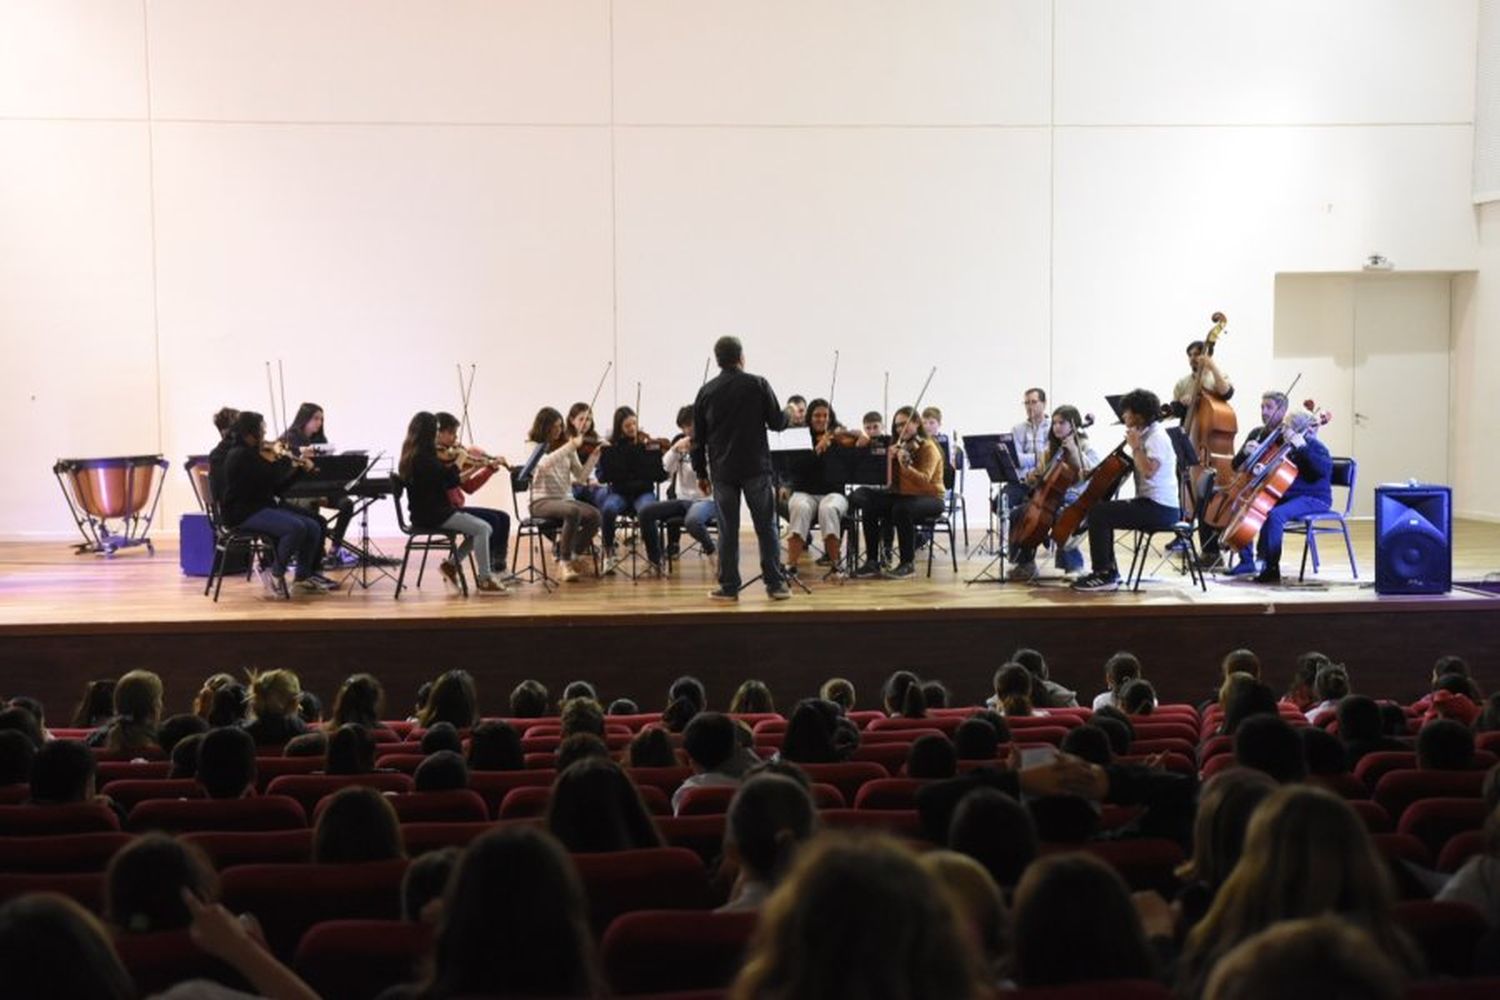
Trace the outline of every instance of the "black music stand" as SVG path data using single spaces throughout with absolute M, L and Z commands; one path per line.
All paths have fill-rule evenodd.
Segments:
M 866 487 L 884 490 L 889 488 L 889 449 L 892 438 L 886 434 L 872 438 L 867 448 L 831 448 L 824 454 L 825 462 L 829 463 L 825 473 L 830 481 L 840 483 L 845 487 Z M 862 509 L 850 503 L 851 539 L 847 555 L 850 577 L 859 563 L 859 547 L 862 534 Z
M 614 558 L 605 562 L 601 570 L 601 575 L 611 575 L 629 560 L 629 567 L 624 571 L 634 584 L 648 575 L 665 578 L 663 567 L 646 562 L 646 569 L 639 568 L 640 558 L 639 547 L 641 543 L 640 534 L 641 529 L 638 512 L 631 510 L 620 516 L 627 517 L 627 524 L 633 524 L 634 530 L 630 537 L 628 556 Z M 638 453 L 631 454 L 626 468 L 621 475 L 624 482 L 652 482 L 654 491 L 656 485 L 668 479 L 662 460 L 664 456 L 662 450 L 642 448 Z
M 360 498 L 355 511 L 359 519 L 359 546 L 351 546 L 346 537 L 341 544 L 357 556 L 357 564 L 346 572 L 343 579 L 353 585 L 346 590 L 346 594 L 353 594 L 354 585 L 365 591 L 378 584 L 381 578 L 395 581 L 396 577 L 387 567 L 390 558 L 372 541 L 369 529 L 368 509 L 384 494 L 373 491 L 359 491 L 358 487 L 369 481 L 369 476 L 376 464 L 386 455 L 383 450 L 368 460 L 358 474 L 344 485 L 343 492 L 347 495 L 359 494 Z M 373 581 L 370 574 L 372 566 L 378 575 Z
M 988 525 L 985 533 L 968 554 L 992 554 L 1000 550 L 1004 540 L 1002 535 L 996 532 L 996 498 L 1005 485 L 1022 483 L 1023 478 L 1019 470 L 1019 457 L 1015 449 L 1013 433 L 996 433 L 964 436 L 963 442 L 971 467 L 983 470 L 989 479 Z

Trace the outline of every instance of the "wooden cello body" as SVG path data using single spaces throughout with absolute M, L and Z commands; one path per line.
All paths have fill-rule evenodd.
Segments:
M 1054 543 L 1063 544 L 1077 532 L 1093 506 L 1112 497 L 1124 480 L 1134 469 L 1134 463 L 1126 451 L 1126 445 L 1122 443 L 1091 470 L 1077 499 L 1058 514 L 1052 528 L 1051 535 Z
M 1292 455 L 1294 449 L 1283 425 L 1267 438 L 1252 458 L 1246 462 L 1232 483 L 1239 489 L 1232 494 L 1225 490 L 1223 503 L 1210 503 L 1204 517 L 1211 526 L 1221 527 L 1220 544 L 1227 549 L 1238 549 L 1250 545 L 1256 537 L 1269 514 L 1297 478 L 1298 470 Z M 1315 413 L 1318 425 L 1326 425 L 1332 417 L 1328 412 L 1317 410 L 1313 400 L 1306 400 L 1303 408 Z M 1210 513 L 1225 520 L 1222 526 L 1206 518 Z
M 1013 545 L 1033 548 L 1042 544 L 1052 531 L 1060 508 L 1064 501 L 1066 493 L 1078 480 L 1078 473 L 1070 464 L 1059 457 L 1053 463 L 1031 496 L 1016 528 L 1012 530 L 1010 537 Z

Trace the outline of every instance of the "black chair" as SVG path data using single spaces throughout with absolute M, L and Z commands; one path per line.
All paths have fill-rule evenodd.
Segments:
M 215 539 L 215 552 L 210 572 L 204 588 L 204 596 L 212 595 L 213 602 L 217 603 L 231 552 L 242 553 L 246 563 L 246 581 L 252 580 L 255 566 L 271 558 L 276 542 L 274 537 L 259 532 L 238 528 L 230 528 L 222 523 L 217 503 L 207 498 L 205 511 L 208 515 Z
M 956 536 L 954 524 L 954 507 L 951 499 L 953 495 L 956 473 L 954 466 L 947 459 L 947 453 L 944 449 L 944 509 L 939 515 L 916 521 L 916 529 L 920 536 L 925 536 L 927 540 L 927 559 L 926 576 L 931 578 L 934 554 L 937 543 L 937 534 L 946 535 L 948 540 L 946 546 L 954 572 L 957 573 Z
M 1357 563 L 1349 532 L 1347 519 L 1351 514 L 1357 479 L 1357 461 L 1347 457 L 1334 457 L 1330 481 L 1332 487 L 1346 489 L 1343 511 L 1332 510 L 1307 516 L 1288 523 L 1285 528 L 1285 535 L 1304 535 L 1304 549 L 1298 578 L 1300 583 L 1305 577 L 1309 554 L 1311 554 L 1314 575 L 1319 572 L 1320 561 L 1316 537 L 1325 534 L 1341 534 L 1345 543 L 1352 576 L 1358 580 Z
M 696 539 L 689 538 L 689 542 L 685 547 L 681 546 L 680 538 L 684 535 L 685 515 L 679 515 L 663 519 L 659 524 L 662 535 L 664 566 L 669 575 L 675 571 L 675 563 L 690 553 L 696 548 L 702 551 Z M 716 547 L 718 543 L 718 519 L 714 517 L 705 522 L 705 527 L 714 538 Z M 674 532 L 679 534 L 679 550 L 674 553 L 670 545 L 670 538 Z
M 463 560 L 459 558 L 457 532 L 440 529 L 427 529 L 414 527 L 408 523 L 402 501 L 405 490 L 404 482 L 397 476 L 391 475 L 392 495 L 399 529 L 406 538 L 400 569 L 397 578 L 394 597 L 398 600 L 402 592 L 411 554 L 419 550 L 422 554 L 415 586 L 420 589 L 429 553 L 433 551 L 444 552 L 455 568 L 457 581 L 462 596 L 467 597 L 469 592 Z
M 1170 535 L 1182 546 L 1187 572 L 1191 580 L 1206 592 L 1206 577 L 1199 564 L 1200 556 L 1196 540 L 1199 514 L 1197 496 L 1189 487 L 1190 470 L 1197 462 L 1197 451 L 1180 427 L 1166 429 L 1176 452 L 1179 487 L 1188 498 L 1189 505 L 1188 516 L 1168 526 L 1135 530 L 1130 568 L 1125 579 L 1126 586 L 1133 591 L 1138 591 L 1150 554 L 1153 539 L 1159 535 Z
M 525 583 L 541 582 L 549 594 L 558 581 L 550 576 L 547 565 L 547 549 L 550 542 L 558 536 L 562 526 L 561 520 L 528 515 L 523 517 L 520 512 L 520 495 L 530 493 L 532 477 L 520 469 L 510 469 L 510 475 L 515 531 L 511 564 L 512 572 L 507 579 Z M 519 562 L 519 550 L 524 539 L 528 548 L 528 561 L 524 569 Z

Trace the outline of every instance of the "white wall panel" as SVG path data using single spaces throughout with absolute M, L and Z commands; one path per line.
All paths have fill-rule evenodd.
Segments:
M 720 124 L 1041 124 L 1049 120 L 1050 4 L 1044 0 L 819 0 L 615 0 L 616 116 L 620 122 Z
M 152 321 L 149 190 L 146 125 L 125 123 L 0 122 L 0 256 L 0 326 L 6 370 L 0 400 L 0 463 L 11 472 L 6 477 L 3 532 L 10 535 L 55 534 L 64 538 L 74 529 L 49 468 L 55 458 L 155 453 L 158 449 L 157 388 Z
M 607 0 L 452 0 L 439 4 L 403 0 L 153 0 L 150 21 L 154 112 L 157 117 L 220 120 L 582 123 L 608 120 L 609 53 Z
M 146 50 L 141 0 L 7 0 L 0 4 L 0 117 L 143 118 L 146 114 Z
M 1475 0 L 1238 0 L 1202 4 L 1194 0 L 1057 0 L 1056 121 L 1066 124 L 1242 124 L 1467 122 L 1473 117 L 1476 14 Z

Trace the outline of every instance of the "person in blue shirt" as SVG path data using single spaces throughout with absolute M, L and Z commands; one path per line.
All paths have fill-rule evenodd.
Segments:
M 1316 436 L 1320 418 L 1313 412 L 1295 408 L 1286 418 L 1287 439 L 1292 447 L 1291 458 L 1297 466 L 1297 477 L 1267 516 L 1257 542 L 1257 555 L 1263 564 L 1262 570 L 1254 579 L 1256 583 L 1275 584 L 1281 581 L 1280 563 L 1285 526 L 1289 522 L 1314 514 L 1328 512 L 1332 507 L 1331 477 L 1332 473 L 1332 458 L 1326 446 Z

